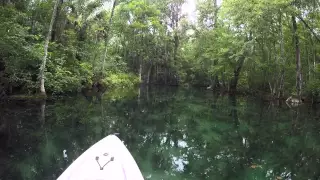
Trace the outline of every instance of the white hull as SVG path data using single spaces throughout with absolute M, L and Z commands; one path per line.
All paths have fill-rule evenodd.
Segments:
M 61 175 L 57 180 L 142 180 L 144 179 L 134 159 L 128 150 L 118 137 L 114 135 L 109 135 L 95 144 L 87 150 L 72 163 Z

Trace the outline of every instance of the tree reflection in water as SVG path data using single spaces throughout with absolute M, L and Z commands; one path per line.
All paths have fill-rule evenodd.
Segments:
M 270 105 L 257 99 L 231 96 L 224 96 L 200 90 L 191 90 L 151 88 L 141 87 L 139 101 L 137 95 L 139 91 L 119 92 L 107 92 L 100 102 L 91 102 L 80 96 L 46 103 L 14 102 L 1 105 L 1 114 L 0 131 L 1 135 L 0 164 L 0 176 L 4 179 L 56 179 L 69 164 L 94 143 L 109 134 L 116 132 L 131 151 L 146 179 L 281 179 L 318 179 L 320 174 L 320 144 L 319 135 L 320 123 L 317 108 L 311 109 L 305 105 L 291 109 L 286 106 Z M 69 162 L 65 161 L 62 155 L 63 149 L 67 150 Z

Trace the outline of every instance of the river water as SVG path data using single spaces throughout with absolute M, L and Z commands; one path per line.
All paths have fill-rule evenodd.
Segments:
M 2 102 L 0 106 L 0 180 L 37 180 L 56 179 L 70 163 L 96 142 L 111 133 L 118 133 L 132 154 L 146 179 L 163 180 L 187 179 L 234 180 L 253 180 L 308 179 L 315 180 L 320 179 L 320 112 L 319 107 L 304 105 L 297 107 L 289 107 L 285 103 L 271 102 L 264 102 L 258 98 L 226 96 L 199 89 L 192 89 L 186 90 L 175 88 L 163 88 L 153 87 L 140 90 L 106 92 L 102 98 L 86 98 L 82 96 L 66 97 L 44 102 L 30 102 L 20 101 Z M 67 150 L 68 161 L 63 158 L 63 150 Z

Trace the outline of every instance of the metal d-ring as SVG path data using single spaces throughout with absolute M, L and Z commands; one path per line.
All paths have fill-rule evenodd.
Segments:
M 100 168 L 100 170 L 103 170 L 104 168 L 109 162 L 114 161 L 114 157 L 112 156 L 108 162 L 106 163 L 101 167 L 100 163 L 99 162 L 99 156 L 96 156 L 95 160 L 96 160 Z M 107 153 L 102 154 L 105 156 L 106 156 L 110 155 Z

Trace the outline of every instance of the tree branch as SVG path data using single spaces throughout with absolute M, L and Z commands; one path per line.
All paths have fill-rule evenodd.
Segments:
M 308 30 L 309 28 L 309 30 L 314 36 L 317 40 L 319 43 L 320 41 L 320 39 L 313 30 L 306 22 L 307 21 L 303 21 L 305 20 L 300 16 L 297 17 L 303 22 L 303 23 Z

